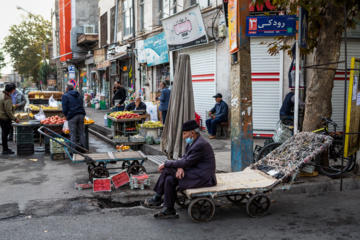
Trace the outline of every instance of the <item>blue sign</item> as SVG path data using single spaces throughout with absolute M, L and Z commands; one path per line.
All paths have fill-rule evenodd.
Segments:
M 164 32 L 144 40 L 144 49 L 146 57 L 146 61 L 148 66 L 153 66 L 158 65 L 163 63 L 167 63 L 169 62 L 168 53 L 168 47 L 165 35 L 165 33 Z
M 299 37 L 298 41 L 299 43 L 299 47 L 307 48 L 307 25 L 308 11 L 301 7 L 299 9 Z
M 74 65 L 70 65 L 69 67 L 68 65 L 68 72 L 75 72 L 75 66 Z
M 246 36 L 291 36 L 295 35 L 296 27 L 296 15 L 283 15 L 279 16 L 252 16 L 246 18 Z

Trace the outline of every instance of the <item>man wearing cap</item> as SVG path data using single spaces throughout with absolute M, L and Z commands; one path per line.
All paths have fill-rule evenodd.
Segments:
M 164 204 L 165 210 L 154 215 L 154 217 L 159 219 L 164 218 L 179 218 L 174 206 L 177 194 L 177 186 L 179 186 L 179 191 L 184 191 L 187 189 L 213 186 L 217 184 L 215 173 L 216 166 L 214 153 L 212 147 L 205 139 L 201 137 L 199 127 L 195 120 L 189 120 L 182 125 L 182 137 L 186 142 L 185 152 L 180 160 L 168 161 L 160 165 L 158 169 L 161 174 L 154 188 L 155 196 L 140 203 L 145 207 L 152 208 L 161 208 L 162 200 L 161 200 L 164 195 Z
M 216 126 L 222 122 L 227 122 L 228 120 L 228 106 L 222 99 L 222 95 L 221 93 L 217 93 L 213 98 L 215 98 L 216 103 L 214 107 L 210 110 L 208 114 L 211 118 L 207 120 L 206 119 L 206 124 L 209 135 L 210 134 L 209 138 L 212 139 L 216 139 Z

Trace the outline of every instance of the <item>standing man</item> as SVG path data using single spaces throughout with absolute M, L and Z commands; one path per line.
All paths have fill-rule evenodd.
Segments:
M 23 93 L 16 89 L 15 90 L 13 94 L 11 94 L 11 96 L 13 104 L 15 107 L 15 111 L 23 111 L 26 104 L 26 99 Z M 10 132 L 9 137 L 9 141 L 13 141 L 13 134 L 14 130 L 12 126 Z
M 161 95 L 159 99 L 160 101 L 159 111 L 163 112 L 162 113 L 162 116 L 163 124 L 165 124 L 166 117 L 169 103 L 171 92 L 166 85 L 166 82 L 162 82 L 160 85 L 161 89 L 162 87 L 161 94 Z
M 115 85 L 116 92 L 115 93 L 113 99 L 113 103 L 115 106 L 115 101 L 118 101 L 118 103 L 115 107 L 115 110 L 118 111 L 124 111 L 125 107 L 124 103 L 126 98 L 126 92 L 125 88 L 123 88 L 120 81 L 116 81 L 114 85 Z
M 145 207 L 150 208 L 160 208 L 162 203 L 162 197 L 164 194 L 164 204 L 165 210 L 154 215 L 154 217 L 159 219 L 164 218 L 178 218 L 178 215 L 174 207 L 177 193 L 177 185 L 180 191 L 184 191 L 187 189 L 213 186 L 217 184 L 215 173 L 216 167 L 215 156 L 211 146 L 200 134 L 199 126 L 195 120 L 190 120 L 182 124 L 182 137 L 186 142 L 185 152 L 180 160 L 172 161 L 174 160 L 168 161 L 160 165 L 158 169 L 161 173 L 160 177 L 154 187 L 155 196 L 140 203 Z
M 15 154 L 12 150 L 8 148 L 8 140 L 7 138 L 10 132 L 10 128 L 11 130 L 12 128 L 11 122 L 12 120 L 19 124 L 19 121 L 14 115 L 15 110 L 13 104 L 11 96 L 15 91 L 16 88 L 14 83 L 10 83 L 6 84 L 4 92 L 0 92 L 0 124 L 2 131 L 2 142 L 3 150 L 2 154 Z
M 209 138 L 212 139 L 216 139 L 216 126 L 222 122 L 227 122 L 228 120 L 228 106 L 222 99 L 222 95 L 221 93 L 217 93 L 213 98 L 215 98 L 216 103 L 215 105 L 210 111 L 208 115 L 212 117 L 206 121 L 206 124 L 209 135 L 210 134 Z
M 66 89 L 66 93 L 62 97 L 62 101 L 63 113 L 67 120 L 69 125 L 70 135 L 70 141 L 76 144 L 76 135 L 79 135 L 81 145 L 85 148 L 86 144 L 85 133 L 84 128 L 84 118 L 86 114 L 84 108 L 83 99 L 81 95 L 80 95 L 78 91 L 74 90 L 74 86 L 68 81 Z

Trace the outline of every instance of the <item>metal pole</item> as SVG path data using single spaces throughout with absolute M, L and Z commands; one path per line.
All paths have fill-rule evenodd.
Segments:
M 298 133 L 298 121 L 299 103 L 299 77 L 300 73 L 299 69 L 300 63 L 300 52 L 299 43 L 297 39 L 296 41 L 296 55 L 295 62 L 296 60 L 295 73 L 295 91 L 294 110 L 294 134 Z
M 347 90 L 347 31 L 347 26 L 346 19 L 347 21 L 346 6 L 346 0 L 344 2 L 344 26 L 345 30 L 344 30 L 345 50 L 345 70 L 344 97 L 343 124 L 342 147 L 343 145 L 341 156 L 341 165 L 340 184 L 340 191 L 342 191 L 343 178 L 343 174 L 344 154 L 344 147 L 346 128 L 346 114 Z
M 253 144 L 252 107 L 252 91 L 251 72 L 250 49 L 250 38 L 246 36 L 246 18 L 249 14 L 249 0 L 238 0 L 239 6 L 240 23 L 239 28 L 239 51 L 233 55 L 234 62 L 231 66 L 231 103 L 230 107 L 231 111 L 231 167 L 232 171 L 240 171 L 244 169 L 252 163 L 253 155 Z

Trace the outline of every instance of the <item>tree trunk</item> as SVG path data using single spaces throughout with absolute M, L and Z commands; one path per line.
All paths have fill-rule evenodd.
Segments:
M 328 118 L 332 116 L 332 106 L 331 101 L 334 82 L 335 70 L 313 69 L 311 75 L 310 81 L 307 85 L 306 96 L 306 103 L 303 127 L 304 131 L 312 131 L 322 127 L 322 121 L 318 116 L 320 115 Z M 344 17 L 343 4 L 334 4 L 334 0 L 329 0 L 329 1 L 323 12 L 323 24 L 319 30 L 319 35 L 318 44 L 314 56 L 314 65 L 330 63 L 331 62 L 339 62 L 341 40 L 344 26 Z M 337 69 L 337 64 L 320 66 L 320 68 L 330 68 Z

